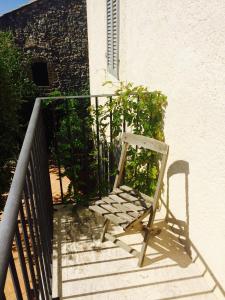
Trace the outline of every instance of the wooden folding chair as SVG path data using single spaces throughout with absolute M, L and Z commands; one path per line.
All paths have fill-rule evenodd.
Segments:
M 113 191 L 106 197 L 104 197 L 100 200 L 96 201 L 95 204 L 89 207 L 91 210 L 101 215 L 105 218 L 105 222 L 101 239 L 102 243 L 106 239 L 111 241 L 126 250 L 130 253 L 139 258 L 138 262 L 138 266 L 142 267 L 150 235 L 150 230 L 152 230 L 153 223 L 160 193 L 167 160 L 169 147 L 164 143 L 151 138 L 129 133 L 124 133 L 122 136 L 123 145 L 117 173 L 115 180 Z M 154 197 L 152 198 L 127 186 L 121 184 L 126 161 L 127 152 L 129 145 L 135 145 L 139 147 L 151 150 L 162 154 L 161 165 Z M 123 235 L 136 233 L 139 232 L 143 232 L 144 236 L 141 251 L 140 253 L 126 244 L 118 238 Z M 106 232 L 110 223 L 111 222 L 120 226 L 123 230 L 121 234 L 112 235 Z M 144 225 L 143 221 L 149 215 L 147 225 Z M 147 202 L 150 202 L 149 206 L 146 205 Z

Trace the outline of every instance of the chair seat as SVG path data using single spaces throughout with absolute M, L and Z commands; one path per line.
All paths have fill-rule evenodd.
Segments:
M 88 207 L 93 211 L 103 216 L 107 219 L 111 221 L 115 224 L 121 226 L 125 230 L 130 227 L 131 224 L 143 216 L 144 213 L 150 209 L 153 199 L 150 197 L 131 188 L 127 186 L 123 185 L 118 188 L 115 188 L 107 197 L 103 197 L 102 199 L 95 202 L 95 205 Z

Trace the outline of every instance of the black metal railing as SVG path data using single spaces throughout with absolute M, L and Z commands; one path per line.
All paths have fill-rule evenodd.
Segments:
M 7 299 L 4 291 L 8 270 L 10 271 L 11 279 L 17 299 L 51 299 L 51 288 L 52 236 L 52 200 L 48 168 L 48 162 L 47 151 L 40 99 L 36 99 L 34 107 L 20 154 L 15 172 L 0 224 L 0 299 Z M 19 259 L 15 259 L 15 253 L 18 255 Z
M 95 119 L 92 125 L 93 139 L 89 148 L 85 146 L 80 164 L 85 165 L 92 146 L 95 154 L 92 160 L 96 161 L 94 174 L 95 196 L 100 197 L 106 189 L 111 189 L 113 181 L 113 172 L 116 155 L 110 150 L 113 143 L 112 132 L 112 113 L 108 115 L 109 128 L 106 141 L 101 138 L 101 129 L 99 115 L 100 102 L 107 100 L 112 101 L 114 95 L 84 95 L 86 96 L 52 97 L 40 98 L 36 99 L 31 117 L 19 157 L 9 193 L 0 222 L 0 299 L 7 299 L 4 290 L 8 282 L 12 283 L 16 299 L 27 299 L 31 300 L 38 299 L 51 299 L 52 289 L 51 283 L 52 279 L 52 262 L 53 206 L 49 173 L 49 162 L 52 158 L 52 144 L 56 155 L 54 159 L 57 166 L 62 202 L 65 193 L 62 182 L 62 169 L 65 167 L 62 162 L 64 154 L 59 152 L 60 143 L 58 135 L 60 119 L 66 119 L 57 107 L 57 102 L 62 104 L 64 113 L 68 116 L 75 114 L 72 108 L 68 106 L 68 101 L 75 101 L 80 107 L 84 101 L 83 120 L 80 125 L 84 139 L 84 143 L 88 142 L 85 124 L 87 108 L 92 104 L 95 111 Z M 73 125 L 69 120 L 66 124 L 66 134 L 71 146 L 72 168 L 74 168 L 81 155 L 74 150 L 74 139 L 72 129 Z M 83 172 L 90 173 L 87 164 Z M 125 122 L 122 129 L 126 130 Z M 50 100 L 50 105 L 44 105 Z
M 115 158 L 115 151 L 111 147 L 116 145 L 113 139 L 113 130 L 112 125 L 113 117 L 110 111 L 107 117 L 108 127 L 106 140 L 102 135 L 102 129 L 100 119 L 100 105 L 102 105 L 107 101 L 111 102 L 115 95 L 111 94 L 103 94 L 100 95 L 66 96 L 46 97 L 40 98 L 44 103 L 48 103 L 45 107 L 45 113 L 47 117 L 48 139 L 52 144 L 48 146 L 51 150 L 51 155 L 54 164 L 58 169 L 59 185 L 61 194 L 60 200 L 65 199 L 66 190 L 62 183 L 64 174 L 65 162 L 65 157 L 69 154 L 71 158 L 67 167 L 71 168 L 70 180 L 72 186 L 74 182 L 83 181 L 85 184 L 84 193 L 87 194 L 90 192 L 90 186 L 92 185 L 92 196 L 96 196 L 100 197 L 112 188 L 114 176 L 113 173 L 117 162 Z M 75 109 L 69 103 L 76 104 L 79 108 L 80 129 L 79 138 L 74 134 L 73 129 L 74 123 Z M 84 169 L 85 178 L 81 178 L 83 174 L 79 174 L 79 180 L 73 175 L 76 171 L 77 165 Z M 75 144 L 82 137 L 84 146 L 83 149 L 78 151 Z M 69 117 L 64 128 L 65 132 L 59 134 L 61 124 L 66 120 L 66 116 Z M 61 147 L 63 143 L 67 143 L 70 149 L 68 154 L 64 151 L 65 147 Z M 126 123 L 121 124 L 122 131 L 126 131 Z M 92 118 L 92 126 L 87 122 L 87 117 Z M 92 115 L 89 114 L 89 107 L 92 107 Z M 92 172 L 92 179 L 89 177 Z M 95 164 L 93 169 L 91 165 Z M 87 128 L 87 123 L 90 126 Z M 91 158 L 93 161 L 89 162 Z

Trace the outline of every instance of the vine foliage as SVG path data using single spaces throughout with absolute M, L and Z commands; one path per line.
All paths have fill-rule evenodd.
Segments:
M 68 93 L 66 99 L 57 99 L 57 97 L 64 96 L 58 91 L 51 92 L 49 96 L 54 97 L 44 102 L 46 110 L 46 119 L 48 131 L 48 140 L 52 159 L 56 165 L 57 164 L 61 166 L 61 176 L 68 178 L 70 182 L 64 198 L 65 201 L 71 200 L 77 203 L 81 201 L 85 201 L 89 197 L 90 191 L 92 187 L 91 182 L 90 162 L 91 156 L 92 142 L 90 138 L 91 124 L 92 117 L 89 114 L 89 109 L 90 104 L 88 98 L 77 99 L 69 98 L 70 95 L 82 94 L 87 93 L 88 88 L 86 88 L 79 93 L 74 92 Z
M 76 203 L 87 200 L 98 194 L 105 195 L 112 189 L 121 149 L 120 142 L 120 134 L 126 130 L 138 134 L 151 137 L 164 142 L 164 116 L 167 103 L 166 96 L 159 91 L 149 91 L 147 87 L 141 86 L 135 86 L 131 83 L 125 83 L 121 82 L 113 97 L 106 97 L 105 101 L 96 109 L 96 105 L 91 105 L 89 97 L 80 99 L 70 99 L 56 98 L 61 94 L 58 92 L 52 93 L 53 99 L 46 103 L 47 107 L 51 103 L 55 115 L 53 120 L 49 119 L 54 124 L 53 126 L 52 151 L 55 163 L 59 157 L 62 168 L 62 176 L 66 176 L 70 179 L 70 183 L 65 200 L 70 199 Z M 157 181 L 160 159 L 160 157 L 155 153 L 145 149 L 138 149 L 129 147 L 124 183 L 137 189 L 149 195 L 153 194 Z
M 109 146 L 109 152 L 113 153 L 114 167 L 112 171 L 114 176 L 116 171 L 119 155 L 115 155 L 118 151 L 118 138 L 123 131 L 126 130 L 133 133 L 142 135 L 157 139 L 157 140 L 164 141 L 164 121 L 165 111 L 167 104 L 167 98 L 159 91 L 149 91 L 147 87 L 141 86 L 135 86 L 131 83 L 120 82 L 120 86 L 115 92 L 115 97 L 108 99 L 105 104 L 100 106 L 98 111 L 100 127 L 101 143 Z M 130 147 L 128 153 L 124 183 L 129 185 L 149 195 L 154 193 L 158 176 L 160 157 L 155 153 L 149 150 L 143 149 L 138 149 Z M 110 113 L 112 117 L 112 122 L 111 126 L 112 130 L 112 144 L 107 143 L 110 123 L 109 123 Z M 106 186 L 105 181 L 102 186 Z
M 8 192 L 20 146 L 23 139 L 27 118 L 25 121 L 22 115 L 23 106 L 30 97 L 34 98 L 36 91 L 34 84 L 28 79 L 23 61 L 23 57 L 22 53 L 15 44 L 12 34 L 8 32 L 0 32 L 0 109 L 1 113 L 0 124 L 0 147 L 1 151 L 0 160 L 0 211 L 3 207 L 5 202 L 5 198 L 4 194 Z

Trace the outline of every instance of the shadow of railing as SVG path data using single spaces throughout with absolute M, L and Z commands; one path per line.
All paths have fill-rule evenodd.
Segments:
M 126 290 L 127 291 L 148 287 L 146 288 L 152 288 L 153 285 L 168 284 L 170 284 L 175 283 L 179 281 L 183 281 L 195 279 L 202 277 L 203 277 L 203 273 L 202 275 L 183 278 L 173 280 L 163 281 L 158 281 L 146 283 L 147 284 L 132 285 L 125 287 L 109 289 L 97 290 L 99 291 L 93 292 L 83 293 L 66 296 L 61 299 L 72 299 L 80 297 L 88 297 L 86 298 L 87 300 L 89 296 L 98 296 L 95 298 L 90 298 L 92 299 L 96 299 L 102 294 L 106 296 L 107 294 L 112 293 L 119 292 L 123 292 L 123 296 Z M 191 293 L 184 294 L 186 293 L 184 293 L 178 296 L 166 297 L 160 298 L 162 297 L 154 298 L 153 297 L 150 299 L 159 300 L 168 300 L 179 299 L 183 299 L 187 297 L 191 297 L 200 296 L 205 296 L 208 294 L 212 294 L 215 288 L 214 286 L 214 288 L 205 290 L 206 291 Z M 124 299 L 122 295 L 121 298 L 113 298 L 116 299 Z M 143 297 L 147 297 L 145 296 L 143 295 Z M 131 298 L 134 299 L 136 298 Z
M 156 220 L 156 226 L 161 229 L 161 233 L 151 238 L 149 244 L 151 251 L 146 257 L 143 268 L 137 268 L 135 264 L 136 259 L 130 255 L 122 252 L 118 255 L 117 248 L 119 252 L 117 245 L 100 245 L 99 241 L 102 229 L 103 220 L 84 208 L 78 208 L 78 210 L 68 213 L 68 210 L 57 215 L 54 220 L 55 224 L 55 241 L 53 245 L 54 249 L 57 253 L 58 285 L 58 296 L 62 299 L 90 298 L 95 299 L 104 299 L 111 295 L 120 298 L 121 294 L 129 298 L 131 291 L 135 294 L 142 288 L 144 297 L 147 288 L 153 289 L 168 285 L 168 294 L 162 294 L 159 298 L 151 296 L 151 299 L 163 300 L 167 300 L 196 297 L 211 296 L 214 298 L 214 293 L 217 288 L 224 293 L 222 288 L 196 248 L 190 239 L 189 234 L 189 184 L 188 180 L 189 172 L 189 164 L 185 161 L 181 160 L 175 162 L 169 167 L 167 175 L 168 192 L 166 202 L 162 202 L 166 209 L 166 222 L 163 220 Z M 183 220 L 177 219 L 170 209 L 169 201 L 170 195 L 170 179 L 177 174 L 184 174 L 185 182 L 184 186 L 185 192 L 185 212 Z M 169 273 L 173 273 L 175 268 L 182 268 L 183 272 L 179 271 L 174 278 L 164 278 L 152 279 L 148 281 L 144 280 L 140 283 L 140 276 L 145 278 L 151 273 L 159 271 L 162 274 Z M 186 270 L 194 261 L 200 259 L 204 267 L 190 274 Z M 175 294 L 171 295 L 169 291 L 171 285 L 189 286 L 189 290 L 180 288 Z M 141 245 L 141 239 L 140 242 L 133 241 L 127 244 L 138 249 Z M 139 278 L 139 282 L 134 280 L 128 281 L 122 284 L 123 278 L 128 276 L 135 278 Z M 196 280 L 202 280 L 206 282 L 204 288 L 196 286 Z M 208 286 L 205 279 L 208 274 L 213 278 L 213 282 Z M 101 286 L 95 286 L 89 282 L 96 281 L 102 282 Z M 108 284 L 103 284 L 108 281 L 114 281 L 112 289 Z M 66 286 L 70 286 L 71 290 L 67 289 Z M 83 290 L 82 285 L 87 287 Z M 85 270 L 89 270 L 86 275 Z M 77 289 L 72 288 L 77 285 Z M 70 274 L 65 277 L 64 274 Z
M 102 229 L 102 222 L 86 209 L 82 212 L 68 213 L 67 208 L 65 213 L 56 214 L 54 219 L 55 225 L 55 236 L 53 247 L 56 252 L 58 279 L 58 296 L 62 299 L 74 299 L 79 298 L 90 299 L 105 299 L 108 297 L 114 297 L 114 299 L 124 299 L 123 296 L 132 299 L 143 290 L 141 297 L 146 297 L 146 288 L 148 291 L 161 289 L 165 290 L 168 284 L 168 293 L 162 293 L 162 296 L 157 298 L 157 292 L 151 299 L 163 300 L 178 299 L 188 297 L 203 296 L 213 293 L 215 286 L 208 288 L 191 289 L 192 283 L 197 280 L 202 280 L 205 274 L 206 270 L 199 270 L 194 273 L 183 272 L 192 263 L 184 248 L 183 244 L 177 237 L 177 233 L 174 233 L 170 225 L 161 220 L 157 221 L 157 227 L 161 227 L 161 233 L 150 240 L 149 244 L 151 251 L 148 255 L 143 268 L 136 267 L 136 258 L 122 251 L 115 245 L 104 244 L 100 246 L 99 240 Z M 170 287 L 174 285 L 190 286 L 189 292 L 185 293 L 186 289 L 178 289 L 175 294 L 171 294 Z M 141 246 L 141 238 L 140 241 L 132 240 L 128 243 L 130 246 L 137 247 Z M 68 242 L 65 238 L 68 231 L 70 235 Z M 165 275 L 157 276 L 158 272 Z M 174 269 L 179 269 L 177 274 Z M 170 212 L 167 213 L 171 217 Z M 88 270 L 87 274 L 84 270 Z M 108 284 L 109 281 L 112 285 Z

